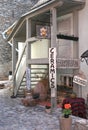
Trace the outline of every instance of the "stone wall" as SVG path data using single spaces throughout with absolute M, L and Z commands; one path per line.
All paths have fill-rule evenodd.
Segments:
M 3 78 L 7 77 L 11 68 L 12 64 L 11 66 L 12 55 L 11 52 L 12 54 L 11 49 L 12 49 L 10 45 L 4 40 L 2 36 L 2 32 L 4 31 L 10 26 L 18 19 L 19 19 L 20 16 L 30 10 L 30 8 L 39 0 L 0 0 L 0 81 Z

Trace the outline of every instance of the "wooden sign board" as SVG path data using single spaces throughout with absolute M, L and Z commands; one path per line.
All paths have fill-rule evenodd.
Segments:
M 49 48 L 49 80 L 51 91 L 51 97 L 55 97 L 56 95 L 56 48 Z
M 73 81 L 75 83 L 82 86 L 86 86 L 87 80 L 82 78 L 78 76 L 74 76 Z
M 62 58 L 61 60 L 61 58 L 57 58 L 57 68 L 63 68 L 61 69 L 70 68 L 75 68 L 73 69 L 78 68 L 79 68 L 79 60 L 77 59 L 66 59 Z

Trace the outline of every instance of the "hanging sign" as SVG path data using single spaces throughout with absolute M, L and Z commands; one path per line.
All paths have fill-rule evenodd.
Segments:
M 48 38 L 49 39 L 51 35 L 50 32 L 50 27 L 49 26 L 37 25 L 36 26 L 36 32 L 37 30 L 36 34 L 37 32 L 37 37 L 42 38 Z
M 30 81 L 31 83 L 30 78 L 30 68 L 27 67 L 26 70 L 26 85 L 28 90 L 32 89 L 31 88 Z
M 56 95 L 56 48 L 49 48 L 49 80 L 51 91 L 51 97 L 55 97 Z
M 78 76 L 74 76 L 73 81 L 75 83 L 82 86 L 86 86 L 87 82 L 87 80 L 82 78 Z

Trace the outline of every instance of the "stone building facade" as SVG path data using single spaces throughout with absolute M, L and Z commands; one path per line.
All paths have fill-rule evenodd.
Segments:
M 21 15 L 29 11 L 30 9 L 38 0 L 0 0 L 0 80 L 1 80 L 6 77 L 8 77 L 10 69 L 11 70 L 12 70 L 11 68 L 12 66 L 11 61 L 12 63 L 11 51 L 12 53 L 11 49 L 12 49 L 10 44 L 7 43 L 7 40 L 6 42 L 2 35 L 3 30 L 4 31 L 10 26 L 17 20 L 18 20 Z

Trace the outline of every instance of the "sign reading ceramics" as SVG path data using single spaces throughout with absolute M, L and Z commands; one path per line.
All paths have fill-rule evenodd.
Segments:
M 56 48 L 49 48 L 49 80 L 51 91 L 51 97 L 56 97 Z

